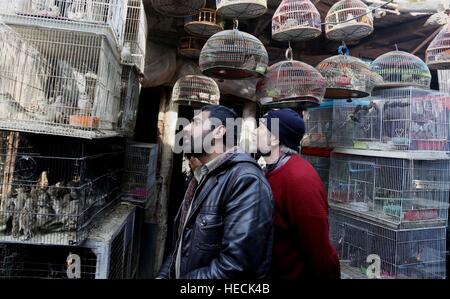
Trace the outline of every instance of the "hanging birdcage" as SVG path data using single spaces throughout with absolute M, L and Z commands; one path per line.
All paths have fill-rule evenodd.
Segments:
M 217 33 L 208 39 L 201 52 L 199 64 L 202 72 L 207 76 L 222 79 L 242 79 L 262 76 L 266 71 L 268 64 L 268 54 L 263 44 L 255 37 L 247 33 L 239 31 L 236 24 L 234 30 L 227 30 Z
M 269 67 L 265 78 L 258 82 L 256 95 L 261 105 L 280 107 L 296 107 L 300 106 L 304 108 L 318 106 L 322 100 L 325 93 L 325 80 L 315 68 L 305 63 L 298 61 L 292 59 L 292 53 L 290 48 L 286 54 L 287 60 L 279 62 Z
M 264 14 L 267 10 L 267 0 L 216 0 L 217 13 L 221 16 L 236 19 L 244 19 L 255 18 L 260 16 Z
M 281 41 L 299 41 L 312 39 L 318 37 L 321 33 L 321 17 L 316 7 L 308 0 L 283 0 L 276 11 L 272 19 L 272 36 L 274 40 Z
M 348 48 L 346 54 L 342 54 L 342 48 L 340 48 L 340 55 L 330 57 L 321 62 L 317 67 L 321 74 L 326 80 L 326 86 L 327 88 L 325 96 L 328 98 L 339 99 L 344 99 L 366 97 L 370 94 L 375 84 L 380 82 L 381 78 L 370 70 L 370 67 L 360 59 L 348 55 Z
M 431 74 L 426 64 L 418 57 L 412 54 L 402 51 L 395 50 L 384 54 L 380 56 L 372 62 L 371 67 L 372 71 L 378 74 L 382 77 L 383 81 L 376 85 L 377 88 L 401 87 L 410 86 L 414 86 L 426 88 L 430 88 L 431 80 Z
M 203 8 L 198 11 L 197 15 L 188 18 L 184 26 L 185 30 L 190 34 L 194 36 L 207 37 L 214 35 L 214 34 L 223 30 L 223 26 L 219 19 L 215 10 L 208 8 Z
M 446 24 L 441 30 L 438 34 L 431 42 L 426 51 L 426 62 L 428 66 L 432 69 L 450 69 L 450 24 Z
M 373 31 L 373 16 L 369 8 L 361 0 L 343 0 L 334 4 L 329 10 L 325 19 L 325 32 L 328 39 L 335 40 L 358 40 L 370 35 Z
M 181 78 L 176 82 L 173 88 L 172 101 L 181 104 L 192 106 L 200 106 L 213 104 L 218 106 L 220 98 L 220 91 L 218 86 L 216 82 L 212 79 L 204 76 L 188 75 Z
M 187 36 L 180 39 L 180 45 L 178 49 L 178 53 L 183 56 L 190 58 L 197 59 L 200 55 L 202 48 L 205 44 L 205 40 L 203 39 L 191 36 Z
M 174 17 L 182 17 L 194 15 L 198 12 L 198 10 L 204 7 L 206 3 L 206 0 L 188 0 L 190 1 L 182 0 L 151 0 L 152 5 L 154 9 L 158 12 L 163 15 Z

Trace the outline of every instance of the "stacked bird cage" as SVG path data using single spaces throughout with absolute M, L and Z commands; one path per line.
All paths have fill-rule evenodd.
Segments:
M 179 54 L 188 58 L 197 59 L 199 58 L 203 47 L 204 46 L 206 41 L 204 39 L 192 36 L 187 36 L 180 39 L 180 45 L 178 49 Z
M 209 38 L 201 51 L 199 62 L 201 71 L 207 76 L 223 79 L 245 79 L 262 76 L 266 71 L 268 64 L 268 54 L 263 44 L 255 37 L 247 33 L 239 31 L 236 24 L 234 30 L 225 30 L 218 33 Z
M 146 207 L 155 199 L 156 193 L 156 175 L 158 151 L 158 147 L 156 144 L 134 143 L 128 143 L 126 150 L 125 171 L 124 200 L 134 203 L 140 206 Z
M 302 150 L 301 157 L 303 158 L 311 164 L 314 168 L 318 174 L 324 185 L 325 191 L 328 191 L 330 164 L 330 160 L 329 156 L 325 156 L 327 155 L 326 153 L 324 156 L 320 156 L 315 152 L 310 150 L 308 151 L 303 151 L 303 148 Z
M 344 103 L 340 102 L 335 104 L 333 119 L 333 141 L 337 147 L 392 151 L 446 151 L 449 135 L 448 110 L 447 106 L 450 102 L 450 95 L 436 91 L 421 89 L 414 87 L 405 87 L 379 90 L 373 93 L 373 97 Z
M 111 45 L 123 45 L 123 37 L 127 8 L 127 1 L 119 0 L 20 0 L 18 1 L 2 1 L 0 13 L 4 22 L 8 24 L 34 26 L 73 31 L 106 35 L 111 42 Z
M 163 15 L 174 17 L 182 17 L 195 15 L 198 11 L 198 10 L 204 8 L 207 0 L 191 0 L 187 1 L 181 0 L 151 0 L 151 4 L 156 11 Z
M 123 66 L 122 74 L 121 89 L 121 97 L 120 110 L 118 122 L 118 130 L 124 134 L 129 136 L 133 135 L 134 130 L 136 125 L 138 107 L 141 87 L 140 82 L 140 71 L 133 66 Z
M 216 0 L 217 13 L 222 16 L 233 19 L 244 19 L 255 18 L 260 16 L 264 14 L 267 10 L 267 0 Z
M 303 112 L 303 117 L 305 124 L 305 134 L 302 140 L 302 148 L 332 148 L 332 143 L 333 115 L 333 111 L 334 101 L 332 100 L 322 102 L 319 107 L 311 108 Z
M 341 0 L 333 5 L 328 12 L 325 18 L 325 32 L 328 39 L 341 41 L 352 40 L 358 40 L 370 35 L 373 31 L 373 16 L 370 9 L 360 0 Z
M 376 88 L 386 88 L 410 86 L 415 86 L 426 89 L 430 88 L 431 80 L 431 74 L 426 64 L 418 57 L 412 54 L 402 51 L 396 50 L 383 54 L 371 63 L 371 69 L 376 73 L 382 77 L 383 81 L 376 84 Z
M 0 59 L 0 107 L 0 129 L 87 138 L 96 138 L 99 134 L 103 137 L 114 135 L 117 124 L 120 100 L 120 88 L 121 66 L 118 58 L 105 37 L 80 32 L 25 26 L 8 26 L 0 24 L 3 33 L 0 39 L 0 47 L 4 50 Z
M 106 207 L 120 196 L 121 190 L 121 177 L 123 169 L 123 163 L 124 147 L 119 140 L 112 138 L 105 140 L 82 140 L 73 138 L 1 131 L 0 140 L 0 242 L 58 245 L 74 245 L 79 244 L 87 237 L 92 219 Z
M 146 44 L 148 31 L 147 24 L 146 14 L 142 0 L 128 0 L 127 14 L 125 26 L 124 45 L 121 56 L 123 64 L 134 65 L 143 73 L 144 72 L 145 64 Z
M 272 39 L 279 41 L 300 41 L 312 39 L 318 37 L 321 33 L 321 17 L 316 7 L 308 0 L 283 0 L 277 9 L 272 19 Z
M 215 105 L 219 105 L 220 95 L 220 91 L 218 86 L 216 82 L 212 79 L 204 76 L 188 75 L 181 78 L 176 82 L 173 88 L 172 97 L 172 101 L 181 104 L 192 106 Z
M 446 245 L 445 227 L 435 227 L 415 229 L 394 230 L 356 216 L 331 210 L 329 215 L 330 223 L 330 236 L 341 260 L 341 271 L 352 278 L 411 279 L 446 279 L 445 257 Z
M 442 70 L 449 69 L 450 65 L 450 24 L 446 24 L 441 30 L 438 34 L 431 42 L 426 51 L 426 63 L 430 68 L 435 69 Z
M 223 30 L 223 25 L 218 16 L 217 15 L 216 10 L 208 8 L 200 9 L 196 15 L 191 17 L 187 17 L 184 27 L 185 29 L 190 35 L 208 38 L 217 33 Z

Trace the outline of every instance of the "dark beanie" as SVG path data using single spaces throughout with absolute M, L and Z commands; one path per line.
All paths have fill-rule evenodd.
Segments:
M 269 130 L 279 139 L 280 143 L 298 152 L 299 150 L 300 142 L 305 132 L 305 125 L 303 120 L 299 114 L 293 110 L 289 108 L 284 108 L 286 109 L 272 110 L 265 114 L 262 118 L 266 120 L 266 125 Z M 272 132 L 272 120 L 279 118 L 279 133 L 277 137 L 277 132 Z

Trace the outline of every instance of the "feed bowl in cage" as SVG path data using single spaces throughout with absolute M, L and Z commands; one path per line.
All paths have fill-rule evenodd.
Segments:
M 235 19 L 244 19 L 255 18 L 265 14 L 267 10 L 267 0 L 216 0 L 217 13 L 224 17 Z
M 441 30 L 438 34 L 431 42 L 426 51 L 426 62 L 428 66 L 432 69 L 444 70 L 450 68 L 450 24 L 446 24 Z
M 218 106 L 220 98 L 220 91 L 218 86 L 216 82 L 212 79 L 204 76 L 188 75 L 181 78 L 176 82 L 173 88 L 172 101 L 177 103 L 182 104 L 193 106 L 200 106 L 213 104 Z
M 318 37 L 321 33 L 321 20 L 320 15 L 316 7 L 308 0 L 283 0 L 276 11 L 272 19 L 272 39 L 279 41 L 300 41 L 312 39 Z
M 358 40 L 370 35 L 373 31 L 373 16 L 368 7 L 362 1 L 356 0 L 343 0 L 334 4 L 329 10 L 325 19 L 325 32 L 328 39 L 335 40 Z
M 240 31 L 237 29 L 222 31 L 212 36 L 205 44 L 201 52 L 199 62 L 202 73 L 207 76 L 222 79 L 226 79 L 230 80 L 237 79 L 248 79 L 262 76 L 266 71 L 268 63 L 268 55 L 266 49 L 259 39 L 247 33 Z
M 185 29 L 190 35 L 204 37 L 209 37 L 223 30 L 223 26 L 220 21 L 215 10 L 207 8 L 204 8 L 198 11 L 197 15 L 188 18 L 184 26 Z
M 380 56 L 372 62 L 371 67 L 372 71 L 376 73 L 382 77 L 382 82 L 376 84 L 375 88 L 390 88 L 410 86 L 415 86 L 429 89 L 431 82 L 431 74 L 426 64 L 418 57 L 412 54 L 402 51 L 395 50 L 384 54 Z
M 158 12 L 163 15 L 174 17 L 182 17 L 194 15 L 198 12 L 198 10 L 204 7 L 206 3 L 206 0 L 188 0 L 190 1 L 182 0 L 151 0 L 152 5 L 154 9 Z
M 200 55 L 202 48 L 205 44 L 205 40 L 195 37 L 190 36 L 186 37 L 182 37 L 180 41 L 180 45 L 178 49 L 178 53 L 183 56 L 194 59 L 197 59 Z

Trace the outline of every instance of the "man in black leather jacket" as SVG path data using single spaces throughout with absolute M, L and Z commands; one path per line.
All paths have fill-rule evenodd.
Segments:
M 188 186 L 185 197 L 175 220 L 174 246 L 164 262 L 157 278 L 206 279 L 253 279 L 268 278 L 270 273 L 273 232 L 273 203 L 271 189 L 264 175 L 253 158 L 236 147 L 227 148 L 225 144 L 226 134 L 230 134 L 232 129 L 225 126 L 227 118 L 236 119 L 236 114 L 225 106 L 211 105 L 205 107 L 194 118 L 190 125 L 185 128 L 184 149 L 193 150 L 190 155 L 198 158 L 203 164 L 194 171 L 194 176 Z M 207 136 L 212 136 L 212 148 L 208 151 L 195 145 L 201 144 Z M 213 121 L 219 120 L 221 124 Z

